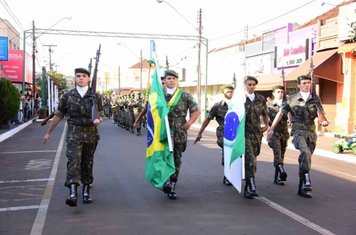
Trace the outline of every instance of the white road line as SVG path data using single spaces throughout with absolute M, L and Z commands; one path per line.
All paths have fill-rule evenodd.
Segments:
M 46 181 L 54 181 L 54 178 L 43 178 L 41 179 L 36 179 L 20 180 L 16 180 L 4 181 L 0 181 L 0 184 L 4 184 L 19 183 L 35 182 Z
M 26 123 L 16 127 L 17 128 L 14 128 L 2 134 L 0 134 L 0 143 L 5 140 L 9 138 L 15 134 L 19 132 L 28 126 L 33 123 L 33 120 L 29 120 L 31 121 L 27 121 Z
M 256 197 L 256 199 L 257 199 L 271 207 L 276 210 L 284 214 L 298 222 L 311 229 L 323 235 L 335 235 L 334 233 L 314 223 L 313 223 L 309 220 L 289 210 L 266 198 L 264 197 Z
M 0 152 L 0 156 L 2 154 L 22 154 L 37 153 L 53 153 L 57 151 L 58 150 L 37 150 L 35 151 L 20 151 L 4 152 Z
M 36 209 L 40 208 L 40 205 L 33 205 L 31 206 L 22 206 L 14 207 L 0 208 L 0 212 L 4 212 L 15 211 L 21 210 Z
M 46 218 L 48 208 L 54 185 L 54 181 L 48 181 L 42 198 L 40 207 L 37 213 L 33 226 L 32 225 L 31 235 L 41 235 L 42 233 Z M 53 165 L 49 178 L 54 179 L 55 179 L 57 172 L 60 158 L 63 147 L 66 132 L 67 128 L 67 123 L 66 123 L 63 130 L 62 134 Z

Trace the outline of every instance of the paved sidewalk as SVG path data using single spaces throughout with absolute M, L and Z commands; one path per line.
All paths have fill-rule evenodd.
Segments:
M 319 156 L 347 162 L 351 163 L 356 164 L 356 155 L 355 155 L 351 152 L 347 152 L 339 154 L 336 154 L 331 151 L 331 146 L 334 142 L 338 140 L 338 138 L 334 137 L 334 133 L 325 133 L 322 135 L 318 135 L 317 147 L 316 148 L 314 152 L 314 154 Z M 214 120 L 209 123 L 209 124 L 205 130 L 205 131 L 214 132 L 216 131 L 217 124 Z M 292 150 L 297 151 L 291 142 L 292 138 L 289 139 L 288 149 Z M 267 144 L 266 135 L 264 135 L 262 142 L 263 144 Z M 200 124 L 195 124 L 191 127 L 199 129 L 200 128 Z
M 344 161 L 351 163 L 356 164 L 356 156 L 350 152 L 343 153 L 339 154 L 336 154 L 331 151 L 331 146 L 338 138 L 334 137 L 334 135 L 330 133 L 326 133 L 323 135 L 319 135 L 318 138 L 317 147 L 314 153 L 316 155 L 333 159 Z M 30 120 L 23 124 L 9 130 L 0 130 L 0 143 L 5 140 L 16 134 L 31 124 L 35 121 L 41 121 L 39 120 Z M 211 121 L 207 127 L 205 131 L 214 132 L 216 131 L 216 125 L 217 125 L 215 121 Z M 291 143 L 290 143 L 292 138 L 290 138 L 288 148 L 292 150 L 297 151 Z M 194 124 L 192 127 L 196 129 L 200 129 L 200 124 Z M 263 144 L 267 144 L 265 135 L 263 139 Z

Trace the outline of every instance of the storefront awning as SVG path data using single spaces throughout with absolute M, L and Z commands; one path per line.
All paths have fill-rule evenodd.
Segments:
M 256 90 L 263 91 L 272 90 L 273 87 L 277 85 L 283 85 L 283 81 L 280 74 L 267 74 L 265 75 L 255 76 L 258 80 L 259 81 L 257 85 Z
M 337 55 L 338 49 L 331 50 L 318 52 L 313 55 L 314 76 L 328 80 L 340 83 L 342 82 L 341 65 L 341 61 L 338 54 Z M 310 74 L 310 63 L 311 59 L 310 58 L 294 70 L 286 75 L 286 81 L 296 81 L 298 76 L 303 75 Z

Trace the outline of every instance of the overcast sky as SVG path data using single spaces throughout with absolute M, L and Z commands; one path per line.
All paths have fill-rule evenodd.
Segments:
M 209 49 L 226 46 L 244 39 L 244 26 L 249 25 L 249 38 L 254 34 L 259 35 L 268 30 L 284 26 L 289 22 L 302 24 L 315 17 L 327 11 L 343 0 L 330 0 L 322 6 L 322 0 L 300 0 L 296 1 L 284 0 L 252 0 L 248 1 L 228 0 L 170 0 L 160 3 L 155 0 L 66 0 L 57 1 L 49 0 L 0 0 L 0 18 L 9 20 L 23 36 L 23 30 L 28 30 L 32 28 L 32 23 L 34 19 L 36 28 L 49 28 L 56 24 L 52 29 L 58 29 L 126 33 L 143 33 L 185 35 L 197 35 L 197 18 L 199 9 L 202 9 L 203 36 L 209 40 Z M 137 62 L 142 48 L 143 57 L 149 58 L 149 39 L 97 38 L 62 36 L 57 36 L 42 34 L 37 41 L 38 48 L 37 61 L 41 66 L 47 66 L 49 59 L 48 47 L 42 45 L 56 45 L 53 49 L 52 60 L 57 66 L 58 71 L 67 75 L 72 75 L 74 67 L 87 67 L 90 57 L 94 57 L 98 44 L 102 43 L 102 53 L 99 70 L 116 73 L 118 65 L 123 69 Z M 196 41 L 178 41 L 156 40 L 157 50 L 162 65 L 165 55 L 169 57 L 171 64 L 195 50 Z M 31 42 L 28 42 L 26 51 L 31 52 Z M 10 14 L 17 17 L 18 25 Z M 71 16 L 71 20 L 62 18 Z

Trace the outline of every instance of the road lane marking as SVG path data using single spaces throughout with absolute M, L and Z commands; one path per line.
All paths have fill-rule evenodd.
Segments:
M 256 197 L 258 200 L 266 204 L 276 210 L 284 214 L 298 222 L 311 229 L 323 235 L 335 235 L 334 233 L 320 226 L 301 216 L 287 209 L 268 199 L 264 197 Z
M 40 205 L 33 205 L 31 206 L 22 206 L 14 207 L 0 208 L 0 212 L 18 211 L 21 210 L 35 209 L 39 209 L 40 207 Z
M 0 152 L 0 156 L 2 154 L 23 154 L 38 153 L 54 153 L 58 150 L 37 150 L 35 151 L 14 151 Z
M 41 235 L 42 233 L 45 222 L 49 204 L 51 196 L 53 191 L 54 185 L 54 181 L 48 181 L 41 202 L 40 207 L 38 211 L 30 234 L 33 235 Z M 55 179 L 57 172 L 60 158 L 63 147 L 66 132 L 67 128 L 67 123 L 65 123 L 65 124 L 60 141 L 59 145 L 58 146 L 55 158 L 51 172 L 49 178 L 54 179 Z
M 43 178 L 41 179 L 34 179 L 20 180 L 16 180 L 4 181 L 0 181 L 0 184 L 5 184 L 20 183 L 34 182 L 49 181 L 54 181 L 54 178 Z

